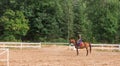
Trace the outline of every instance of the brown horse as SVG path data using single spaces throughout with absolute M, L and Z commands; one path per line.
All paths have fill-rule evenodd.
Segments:
M 77 52 L 77 56 L 79 53 L 78 49 L 81 49 L 86 48 L 87 54 L 86 52 L 86 57 L 88 54 L 88 50 L 90 47 L 90 54 L 91 52 L 91 48 L 92 50 L 91 45 L 89 42 L 83 42 L 79 45 L 77 45 L 77 41 L 75 39 L 71 38 L 70 40 L 69 38 L 69 42 L 73 44 L 75 47 Z

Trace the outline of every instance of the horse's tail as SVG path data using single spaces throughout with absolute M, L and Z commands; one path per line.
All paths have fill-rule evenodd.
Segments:
M 91 54 L 92 48 L 91 43 L 89 43 L 90 51 Z

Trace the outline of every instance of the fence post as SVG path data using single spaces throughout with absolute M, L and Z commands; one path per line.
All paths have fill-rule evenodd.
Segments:
M 104 46 L 102 43 L 102 50 L 104 50 L 103 46 Z
M 3 43 L 3 48 L 6 48 L 5 43 Z
M 120 50 L 120 44 L 119 46 L 119 52 Z
M 20 47 L 22 50 L 22 41 L 21 43 L 21 47 Z
M 41 49 L 41 41 L 39 44 L 39 45 Z
M 9 49 L 7 49 L 7 66 L 9 66 Z
M 9 66 L 9 48 L 2 48 L 4 49 L 0 49 L 1 50 L 3 50 L 0 54 L 1 55 L 7 54 L 5 55 L 6 59 L 0 59 L 0 61 L 5 62 L 7 62 L 5 64 L 7 65 L 5 66 Z

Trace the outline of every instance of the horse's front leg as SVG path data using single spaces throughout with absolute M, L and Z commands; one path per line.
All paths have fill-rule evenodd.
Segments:
M 76 50 L 78 56 L 79 54 L 78 47 L 76 47 Z
M 87 54 L 86 52 L 86 56 L 88 56 L 88 48 L 86 48 Z

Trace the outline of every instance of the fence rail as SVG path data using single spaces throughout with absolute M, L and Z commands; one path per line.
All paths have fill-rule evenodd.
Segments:
M 116 50 L 120 50 L 120 44 L 92 44 L 92 48 L 93 46 L 95 49 L 103 49 L 101 50 L 107 49 Z M 98 47 L 99 47 L 100 48 L 98 48 Z
M 6 59 L 0 59 L 0 62 L 6 62 L 6 66 L 9 66 L 9 49 L 7 48 L 0 48 L 0 50 L 3 52 L 0 52 L 0 56 L 4 56 L 6 53 Z
M 35 43 L 21 42 L 0 42 L 0 47 L 7 47 L 12 48 L 10 47 L 17 48 L 41 48 L 41 43 L 43 45 L 48 44 L 49 45 L 53 44 L 60 45 L 69 45 L 69 43 L 65 43 L 53 42 L 43 42 Z M 96 49 L 113 49 L 120 50 L 120 44 L 92 44 L 92 47 Z
M 120 44 L 92 44 L 92 47 L 95 49 L 102 49 L 102 50 L 106 49 L 111 50 L 109 49 L 114 50 L 120 50 Z M 63 45 L 69 45 L 69 43 L 63 43 L 53 42 L 55 43 L 51 42 L 43 42 L 40 44 L 49 44 L 47 45 L 51 44 L 55 44 L 58 45 L 56 44 Z
M 0 47 L 3 48 L 7 48 L 5 47 L 12 48 L 41 48 L 41 43 L 34 43 L 22 42 L 0 42 Z

